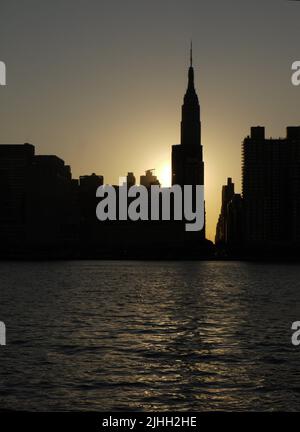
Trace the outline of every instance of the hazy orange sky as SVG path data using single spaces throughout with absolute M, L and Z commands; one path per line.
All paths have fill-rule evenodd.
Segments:
M 287 125 L 300 125 L 299 114 L 300 87 L 293 87 L 291 83 L 291 63 L 300 59 L 300 2 L 289 2 L 285 0 L 228 1 L 170 0 L 117 0 L 28 0 L 24 2 L 14 0 L 2 1 L 0 13 L 0 59 L 7 64 L 7 87 L 0 87 L 0 143 L 17 143 L 30 142 L 36 146 L 36 153 L 57 155 L 71 165 L 74 177 L 94 172 L 104 175 L 106 183 L 118 183 L 118 178 L 133 170 L 137 178 L 147 169 L 156 167 L 158 176 L 170 166 L 171 144 L 179 143 L 181 106 L 187 80 L 189 39 L 193 38 L 196 87 L 201 105 L 202 141 L 204 151 L 207 217 L 207 236 L 213 239 L 220 206 L 221 187 L 230 175 L 240 192 L 241 166 L 241 141 L 248 133 L 251 125 L 266 125 L 268 135 L 283 136 Z

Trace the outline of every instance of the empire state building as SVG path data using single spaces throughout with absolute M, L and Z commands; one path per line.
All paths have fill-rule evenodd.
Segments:
M 182 187 L 185 185 L 204 185 L 204 166 L 201 141 L 201 132 L 200 107 L 198 98 L 194 84 L 194 74 L 192 50 L 191 44 L 190 55 L 190 66 L 188 72 L 188 84 L 182 107 L 181 134 L 181 143 L 172 146 L 172 185 L 178 184 Z M 205 228 L 202 232 L 205 236 Z
M 188 73 L 188 86 L 184 98 L 184 102 L 182 106 L 181 137 L 181 144 L 172 146 L 172 184 L 185 185 L 204 185 L 204 166 L 202 153 L 201 136 L 200 107 L 198 97 L 195 90 L 194 83 L 194 73 L 192 53 L 192 47 L 191 45 L 190 56 L 190 65 Z

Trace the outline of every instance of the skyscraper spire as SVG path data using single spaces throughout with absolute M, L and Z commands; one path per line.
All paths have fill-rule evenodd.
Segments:
M 190 65 L 188 73 L 188 89 L 194 93 L 194 77 L 193 60 L 193 50 L 192 41 L 191 39 L 190 50 Z
M 191 40 L 190 51 L 190 65 L 188 71 L 188 86 L 186 92 L 184 96 L 184 102 L 182 108 L 181 138 L 181 144 L 193 151 L 197 152 L 200 148 L 201 142 L 201 135 L 200 112 L 200 107 L 198 97 L 195 89 L 194 82 L 193 54 L 193 48 Z

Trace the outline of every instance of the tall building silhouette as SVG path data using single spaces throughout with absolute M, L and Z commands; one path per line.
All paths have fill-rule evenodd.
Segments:
M 238 249 L 242 247 L 243 241 L 243 201 L 241 195 L 235 192 L 233 183 L 231 178 L 227 178 L 227 184 L 222 186 L 222 198 L 221 211 L 219 216 L 216 230 L 215 243 L 219 246 L 226 246 L 231 252 L 233 248 Z
M 216 244 L 221 242 L 226 243 L 227 241 L 227 220 L 228 204 L 232 199 L 234 195 L 234 183 L 232 182 L 232 178 L 229 177 L 227 180 L 227 184 L 222 186 L 222 196 L 221 211 L 218 220 L 216 231 L 215 242 Z
M 70 167 L 55 155 L 35 155 L 35 149 L 33 145 L 27 143 L 12 145 L 0 145 L 0 190 L 2 198 L 0 221 L 0 257 L 11 258 L 22 256 L 30 257 L 36 253 L 39 257 L 52 256 L 59 256 L 73 248 L 78 228 L 78 218 L 72 192 L 72 179 Z
M 201 140 L 201 132 L 200 107 L 198 97 L 195 89 L 192 45 L 191 43 L 190 54 L 190 66 L 188 72 L 188 84 L 182 107 L 181 132 L 181 143 L 172 146 L 172 185 L 177 184 L 181 186 L 188 185 L 204 185 L 204 169 L 203 154 Z M 205 226 L 201 232 L 202 237 L 205 238 Z
M 8 255 L 26 241 L 26 219 L 27 207 L 26 200 L 27 194 L 28 172 L 29 168 L 34 157 L 34 146 L 27 144 L 6 144 L 0 145 L 0 187 L 1 201 L 0 224 L 0 256 L 10 256 Z
M 26 203 L 27 215 L 26 214 L 27 236 L 28 246 L 32 252 L 40 253 L 42 257 L 44 253 L 56 256 L 63 255 L 74 247 L 78 229 L 78 216 L 73 198 L 71 167 L 60 158 L 54 155 L 35 155 L 32 159 L 28 172 Z
M 187 185 L 204 185 L 204 165 L 202 153 L 201 136 L 200 106 L 197 94 L 195 90 L 194 81 L 194 73 L 192 51 L 192 47 L 191 45 L 190 58 L 190 65 L 188 73 L 188 86 L 184 98 L 184 102 L 182 106 L 181 135 L 181 144 L 172 146 L 172 184 Z
M 287 127 L 287 133 L 285 138 L 271 139 L 265 139 L 265 127 L 251 127 L 251 134 L 243 141 L 243 164 L 242 168 L 243 182 L 243 196 L 245 211 L 245 235 L 248 246 L 281 247 L 287 246 L 291 247 L 300 245 L 300 127 Z

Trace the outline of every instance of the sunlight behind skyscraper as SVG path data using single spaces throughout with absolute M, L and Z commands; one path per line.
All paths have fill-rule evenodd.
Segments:
M 171 185 L 171 167 L 169 163 L 166 163 L 160 167 L 157 171 L 157 175 L 162 187 L 170 187 Z

